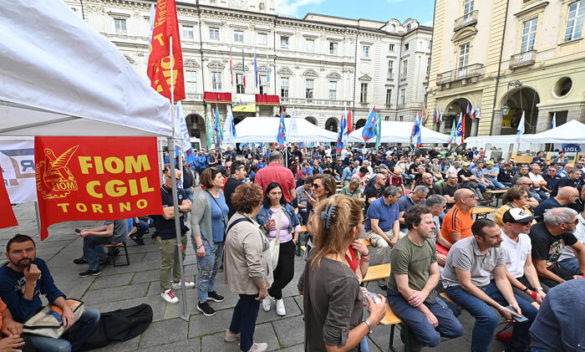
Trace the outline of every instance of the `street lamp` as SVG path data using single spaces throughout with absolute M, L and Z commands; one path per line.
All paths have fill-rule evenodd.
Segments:
M 507 87 L 506 101 L 502 107 L 501 110 L 503 116 L 507 116 L 510 110 L 510 108 L 507 103 L 508 101 L 509 90 L 511 86 L 515 88 L 518 88 L 522 86 L 524 84 L 518 80 L 517 80 L 515 81 L 508 82 Z

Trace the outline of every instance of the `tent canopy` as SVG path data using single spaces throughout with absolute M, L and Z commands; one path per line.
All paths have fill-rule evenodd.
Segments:
M 280 118 L 276 117 L 248 117 L 236 125 L 236 137 L 235 142 L 240 143 L 273 143 L 277 141 L 276 139 Z M 291 118 L 285 118 L 286 134 L 286 142 L 304 142 L 308 143 L 315 142 L 332 142 L 337 141 L 337 133 L 320 128 L 301 118 L 295 118 L 296 126 L 296 132 L 291 130 Z
M 547 131 L 532 135 L 523 135 L 519 137 L 520 142 L 529 143 L 538 143 L 542 144 L 547 143 L 570 143 L 581 144 L 585 142 L 585 124 L 582 123 L 576 120 L 571 120 L 564 124 L 553 129 L 547 130 Z
M 386 121 L 382 121 L 382 132 L 381 143 L 410 143 L 410 138 L 413 127 L 413 122 Z M 449 136 L 432 130 L 421 125 L 421 137 L 422 143 L 448 143 L 450 138 Z M 363 127 L 356 130 L 351 133 L 348 139 L 351 142 L 363 143 L 364 141 L 362 135 Z M 375 137 L 366 141 L 369 143 L 375 142 Z
M 60 0 L 15 0 L 7 2 L 0 13 L 0 115 L 2 120 L 0 135 L 23 136 L 27 135 L 44 136 L 127 136 L 171 136 L 170 103 L 157 93 L 134 70 L 117 48 L 94 30 Z

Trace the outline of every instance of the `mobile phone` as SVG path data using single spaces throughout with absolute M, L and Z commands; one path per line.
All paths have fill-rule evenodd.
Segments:
M 523 315 L 520 316 L 520 317 L 513 315 L 512 317 L 515 321 L 520 323 L 528 321 L 528 319 Z M 506 308 L 515 313 L 517 313 L 515 309 L 513 307 L 509 306 L 506 307 Z
M 81 231 L 81 230 L 77 228 L 74 230 L 76 233 L 80 233 Z
M 364 290 L 364 294 L 370 297 L 376 304 L 381 302 L 381 300 L 378 296 L 378 295 L 372 292 L 366 290 L 365 292 Z

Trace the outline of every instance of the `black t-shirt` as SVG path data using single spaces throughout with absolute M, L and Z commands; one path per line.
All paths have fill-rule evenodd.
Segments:
M 467 181 L 463 181 L 462 176 L 466 177 L 467 178 L 471 177 L 473 175 L 471 171 L 468 168 L 466 172 L 466 170 L 462 168 L 458 173 L 457 175 L 458 177 L 458 181 L 459 183 L 463 183 Z
M 242 182 L 238 180 L 233 177 L 229 177 L 224 186 L 224 192 L 225 200 L 229 210 L 228 215 L 228 220 L 236 211 L 232 204 L 231 197 L 234 192 L 238 186 L 242 185 Z
M 417 169 L 420 164 L 417 165 L 416 163 L 412 163 L 409 167 L 408 172 L 409 174 L 414 175 L 417 173 Z
M 174 218 L 168 219 L 164 219 L 163 215 L 153 215 L 154 225 L 159 236 L 164 240 L 171 239 L 176 237 L 175 226 Z M 163 207 L 170 206 L 172 207 L 173 205 L 172 191 L 161 185 L 161 191 L 162 203 Z M 178 202 L 179 206 L 184 200 L 188 200 L 188 197 L 183 189 L 177 188 Z M 181 229 L 185 229 L 184 221 L 184 217 L 181 213 L 180 220 L 180 225 Z
M 532 244 L 532 259 L 546 260 L 546 267 L 556 264 L 562 252 L 564 246 L 573 246 L 577 241 L 576 237 L 571 233 L 567 233 L 556 236 L 551 235 L 544 223 L 539 223 L 531 227 L 530 236 Z
M 369 199 L 376 199 L 380 197 L 382 193 L 383 188 L 378 189 L 374 186 L 372 186 L 367 189 L 364 194 L 365 196 L 365 213 L 366 211 L 366 214 L 370 204 L 369 203 Z

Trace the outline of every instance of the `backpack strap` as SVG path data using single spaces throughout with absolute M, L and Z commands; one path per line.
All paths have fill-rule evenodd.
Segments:
M 227 234 L 231 228 L 237 224 L 244 221 L 252 223 L 252 221 L 246 217 L 245 217 L 238 219 L 234 221 L 234 222 L 230 224 L 226 231 Z

